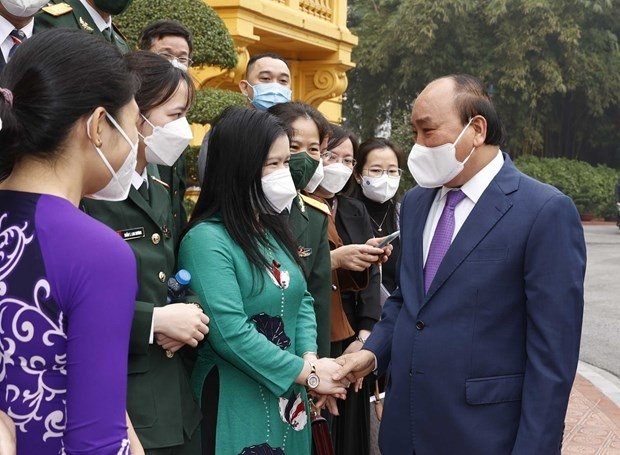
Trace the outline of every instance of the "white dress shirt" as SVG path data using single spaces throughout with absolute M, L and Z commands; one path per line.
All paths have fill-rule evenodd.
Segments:
M 5 18 L 2 16 L 0 16 L 0 47 L 5 63 L 8 63 L 8 55 L 14 43 L 9 34 L 17 28 L 12 24 Z M 32 37 L 34 25 L 34 19 L 32 19 L 27 25 L 20 29 L 26 36 L 26 39 Z
M 502 152 L 499 150 L 497 156 L 459 189 L 467 196 L 457 205 L 454 212 L 455 220 L 455 227 L 452 239 L 453 241 L 456 236 L 483 193 L 501 169 L 504 163 Z M 453 189 L 444 186 L 438 191 L 428 214 L 423 234 L 424 265 L 426 262 L 431 242 L 446 202 L 446 194 Z
M 105 21 L 98 11 L 94 8 L 85 0 L 80 0 L 80 1 L 90 15 L 100 32 L 103 32 L 104 29 L 109 28 L 112 30 L 112 22 L 111 15 L 108 20 L 109 21 Z
M 136 171 L 134 169 L 131 182 L 133 187 L 138 191 L 143 182 L 146 182 L 147 186 L 147 190 L 149 187 L 148 176 L 146 167 L 145 167 L 142 173 L 143 174 L 140 174 Z

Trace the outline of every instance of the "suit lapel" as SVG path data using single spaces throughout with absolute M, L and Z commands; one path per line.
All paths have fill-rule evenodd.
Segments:
M 131 201 L 139 208 L 150 218 L 151 218 L 156 225 L 161 226 L 159 218 L 150 205 L 148 201 L 147 202 L 132 184 L 129 194 L 128 199 Z M 153 201 L 153 197 L 157 197 L 153 195 L 153 182 L 149 182 L 149 196 L 151 201 Z
M 508 156 L 504 154 L 504 165 L 498 174 L 491 182 L 478 201 L 463 225 L 446 254 L 440 266 L 428 292 L 423 301 L 423 306 L 427 303 L 458 267 L 496 224 L 512 207 L 512 203 L 508 195 L 517 190 L 520 176 Z
M 347 199 L 339 196 L 337 204 L 337 217 L 340 217 L 341 223 L 340 225 L 345 231 L 349 241 L 356 243 L 353 239 L 358 239 L 362 234 L 363 223 L 362 214 L 355 205 L 349 203 Z M 343 243 L 347 244 L 344 238 Z M 341 239 L 344 236 L 340 235 Z
M 307 229 L 309 220 L 307 212 L 308 208 L 304 208 L 303 212 L 301 209 L 303 203 L 304 204 L 299 195 L 298 195 L 293 202 L 289 219 L 290 231 L 297 235 L 295 239 L 298 246 L 306 246 L 302 240 Z
M 69 4 L 73 9 L 72 13 L 77 23 L 79 28 L 91 33 L 102 35 L 88 11 L 82 4 L 79 0 L 62 0 L 60 1 L 56 1 L 56 3 L 60 3 L 62 1 Z
M 413 211 L 412 213 L 407 212 L 406 218 L 415 221 L 411 224 L 413 227 L 412 231 L 406 233 L 413 241 L 413 269 L 414 275 L 413 283 L 416 293 L 416 302 L 423 302 L 424 298 L 423 255 L 423 235 L 427 217 L 438 190 L 436 189 L 425 189 L 418 199 L 410 204 Z M 401 233 L 401 239 L 404 234 Z

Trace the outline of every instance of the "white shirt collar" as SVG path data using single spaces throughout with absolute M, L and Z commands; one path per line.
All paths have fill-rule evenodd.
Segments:
M 105 21 L 95 8 L 94 8 L 85 0 L 79 0 L 88 12 L 101 33 L 104 29 L 108 28 L 112 29 L 112 22 L 111 15 L 108 21 Z
M 146 167 L 145 168 L 141 174 L 134 170 L 132 176 L 132 186 L 137 190 L 139 189 L 143 182 L 146 182 L 148 189 L 148 176 L 147 172 Z
M 4 42 L 8 38 L 10 34 L 16 27 L 12 24 L 5 18 L 2 16 L 0 16 L 0 43 Z M 32 37 L 33 33 L 34 25 L 34 19 L 33 18 L 26 26 L 20 29 L 25 33 L 27 39 L 28 38 Z
M 493 179 L 499 172 L 504 164 L 504 159 L 501 150 L 499 150 L 495 158 L 476 174 L 460 188 L 470 200 L 476 203 Z M 442 186 L 440 200 L 453 188 Z

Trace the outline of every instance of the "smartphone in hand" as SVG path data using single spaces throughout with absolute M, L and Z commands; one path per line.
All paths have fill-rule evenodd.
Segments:
M 385 237 L 377 246 L 377 248 L 383 248 L 390 244 L 392 241 L 399 237 L 400 233 L 399 229 L 393 233 Z

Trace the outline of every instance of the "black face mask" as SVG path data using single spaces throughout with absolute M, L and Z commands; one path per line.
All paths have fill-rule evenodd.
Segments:
M 289 166 L 292 178 L 295 185 L 296 189 L 301 190 L 305 188 L 314 174 L 319 164 L 319 162 L 311 157 L 307 152 L 301 152 L 292 154 L 291 155 Z
M 131 4 L 132 0 L 94 0 L 94 3 L 97 8 L 111 15 L 117 15 L 123 13 Z

